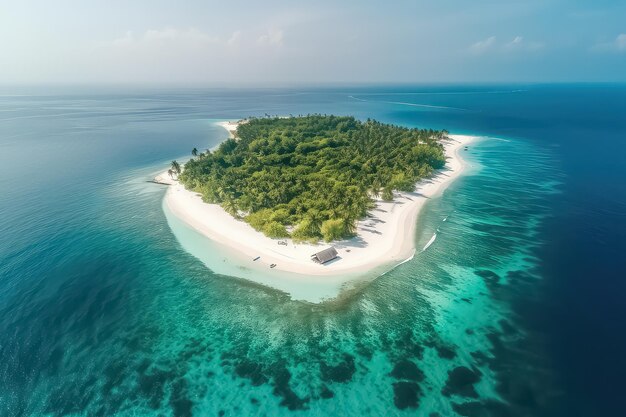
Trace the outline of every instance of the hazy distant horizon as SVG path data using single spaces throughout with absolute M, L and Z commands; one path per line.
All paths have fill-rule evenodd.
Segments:
M 363 82 L 346 82 L 342 81 L 282 83 L 244 83 L 221 82 L 205 83 L 174 83 L 162 82 L 142 83 L 138 82 L 118 83 L 101 82 L 97 83 L 22 83 L 10 84 L 0 82 L 0 89 L 26 89 L 30 88 L 37 89 L 63 90 L 70 89 L 117 89 L 134 88 L 139 90 L 148 89 L 200 89 L 231 90 L 296 89 L 306 90 L 311 89 L 360 88 L 435 88 L 448 87 L 479 88 L 516 87 L 520 88 L 538 86 L 597 86 L 626 85 L 626 80 L 610 81 L 560 81 L 537 81 L 533 82 L 513 81 L 500 81 L 496 82 L 476 81 L 398 82 L 383 82 L 379 81 Z
M 173 1 L 104 2 L 99 0 L 87 3 L 66 0 L 47 2 L 34 0 L 4 4 L 0 21 L 0 47 L 3 52 L 3 64 L 0 68 L 1 85 L 170 84 L 177 86 L 287 86 L 308 84 L 383 83 L 520 83 L 626 81 L 626 3 L 605 0 L 589 5 L 556 0 L 517 2 L 499 2 L 483 0 L 469 4 L 456 0 L 436 3 L 404 0 L 382 5 L 374 1 L 350 2 L 285 2 L 273 0 L 260 4 L 236 0 L 225 7 L 221 2 L 192 0 L 183 6 Z

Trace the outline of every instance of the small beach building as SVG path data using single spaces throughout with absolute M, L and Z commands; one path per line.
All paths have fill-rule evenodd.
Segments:
M 311 260 L 318 263 L 323 264 L 332 260 L 338 257 L 338 253 L 337 251 L 334 247 L 330 247 L 330 248 L 325 249 L 312 255 L 311 256 Z

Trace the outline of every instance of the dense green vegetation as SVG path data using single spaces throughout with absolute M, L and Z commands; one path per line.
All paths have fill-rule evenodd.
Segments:
M 431 174 L 434 169 L 443 167 L 445 160 L 440 140 L 448 132 L 405 128 L 372 121 L 362 122 L 350 117 L 312 115 L 304 117 L 252 119 L 238 127 L 235 139 L 231 138 L 222 143 L 217 150 L 198 154 L 186 164 L 179 178 L 186 187 L 202 194 L 204 201 L 219 204 L 229 213 L 242 218 L 256 229 L 273 238 L 291 237 L 297 241 L 324 239 L 328 241 L 353 236 L 357 219 L 364 218 L 373 206 L 372 196 L 392 200 L 394 190 L 413 191 L 417 181 Z

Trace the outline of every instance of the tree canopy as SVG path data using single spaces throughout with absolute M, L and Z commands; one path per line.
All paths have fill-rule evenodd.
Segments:
M 371 120 L 361 122 L 352 117 L 311 115 L 302 117 L 276 118 L 253 118 L 238 126 L 235 137 L 225 141 L 213 153 L 207 150 L 186 163 L 179 179 L 188 189 L 201 193 L 205 202 L 219 204 L 230 214 L 242 218 L 257 230 L 275 238 L 291 237 L 300 241 L 335 240 L 355 235 L 356 220 L 363 218 L 374 205 L 372 197 L 381 195 L 386 200 L 393 199 L 393 190 L 413 191 L 417 181 L 432 174 L 433 170 L 444 167 L 445 159 L 441 140 L 448 132 L 400 127 Z

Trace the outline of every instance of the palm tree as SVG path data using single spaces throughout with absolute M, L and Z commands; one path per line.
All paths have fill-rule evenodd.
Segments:
M 198 155 L 198 151 L 197 148 L 194 147 L 191 152 L 193 156 L 197 156 Z
M 352 235 L 355 234 L 356 228 L 356 223 L 354 219 L 348 218 L 343 218 L 342 221 L 344 232 L 348 234 L 348 235 Z
M 238 218 L 239 217 L 238 212 L 238 208 L 236 203 L 235 200 L 228 196 L 222 203 L 221 205 L 224 210 L 231 215 L 236 218 Z
M 169 170 L 167 172 L 170 178 L 173 178 L 173 173 L 175 172 L 171 169 L 167 169 Z
M 177 175 L 181 173 L 181 167 L 179 163 L 175 160 L 174 159 L 171 164 L 172 171 L 177 174 Z
M 315 209 L 310 209 L 308 213 L 307 218 L 309 219 L 311 226 L 311 228 L 315 229 L 316 232 L 320 230 L 322 224 L 325 219 L 325 217 L 319 210 Z
M 392 187 L 388 185 L 389 186 L 387 186 L 383 188 L 382 197 L 384 201 L 393 201 L 394 196 Z

